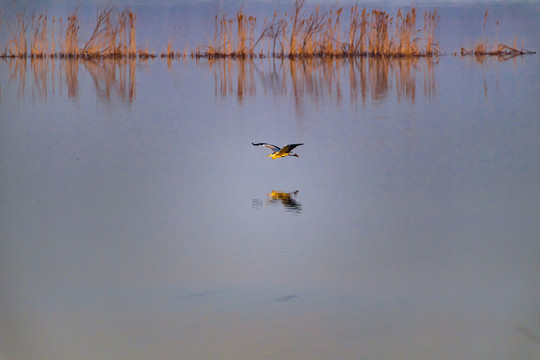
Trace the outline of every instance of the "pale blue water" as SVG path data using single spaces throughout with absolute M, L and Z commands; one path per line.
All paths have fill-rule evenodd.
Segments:
M 540 354 L 540 152 L 539 101 L 540 57 L 533 55 L 502 62 L 492 58 L 480 63 L 471 58 L 444 56 L 433 62 L 423 60 L 292 61 L 272 60 L 210 62 L 192 60 L 115 63 L 0 61 L 0 359 L 537 359 Z M 305 143 L 296 149 L 300 157 L 269 160 L 267 148 L 252 146 L 250 142 Z M 272 191 L 290 194 L 284 202 L 271 196 Z

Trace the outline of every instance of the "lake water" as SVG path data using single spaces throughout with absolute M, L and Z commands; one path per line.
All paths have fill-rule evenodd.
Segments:
M 279 60 L 272 59 L 208 61 L 187 59 L 138 61 L 0 60 L 0 359 L 539 359 L 540 351 L 540 55 L 505 60 L 464 58 L 447 55 L 436 59 Z M 538 51 L 539 24 L 519 25 L 519 6 L 501 9 L 501 16 Z M 297 158 L 268 159 L 269 150 L 250 142 L 299 143 Z M 441 9 L 455 20 L 463 7 Z

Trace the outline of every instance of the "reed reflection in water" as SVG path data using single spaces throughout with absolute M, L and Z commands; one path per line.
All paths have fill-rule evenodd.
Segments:
M 254 97 L 257 93 L 256 83 L 261 83 L 264 94 L 286 96 L 291 95 L 294 99 L 297 109 L 300 110 L 306 98 L 316 103 L 329 99 L 338 106 L 342 103 L 345 94 L 349 93 L 351 105 L 361 100 L 364 107 L 368 98 L 375 102 L 383 101 L 390 95 L 390 91 L 394 89 L 399 102 L 404 97 L 414 104 L 417 96 L 417 87 L 422 88 L 424 96 L 431 97 L 436 96 L 437 83 L 434 70 L 439 60 L 430 58 L 378 58 L 340 58 L 278 59 L 212 59 L 207 62 L 214 75 L 215 96 L 226 97 L 235 96 L 241 105 L 245 97 Z M 420 80 L 424 81 L 419 85 Z
M 88 74 L 91 78 L 99 101 L 110 103 L 113 94 L 124 104 L 132 104 L 136 96 L 136 59 L 130 58 L 88 60 L 76 59 L 67 59 L 57 60 L 53 58 L 34 59 L 18 58 L 4 59 L 9 68 L 9 80 L 18 80 L 18 98 L 24 98 L 26 89 L 28 85 L 26 73 L 31 70 L 31 83 L 33 94 L 36 94 L 39 99 L 46 100 L 48 96 L 63 95 L 66 86 L 68 98 L 75 100 L 80 96 L 79 76 Z M 86 71 L 81 75 L 81 66 Z
M 197 60 L 197 66 L 203 70 L 210 68 L 214 83 L 214 97 L 219 98 L 235 97 L 239 105 L 243 105 L 245 99 L 261 96 L 292 97 L 297 116 L 303 117 L 303 111 L 307 102 L 340 106 L 347 97 L 354 108 L 368 104 L 383 104 L 394 95 L 398 103 L 405 100 L 414 106 L 420 94 L 432 99 L 437 97 L 438 81 L 435 73 L 439 60 L 431 58 L 363 58 L 340 58 L 328 59 L 322 58 L 300 59 L 235 59 L 231 58 L 202 60 Z M 2 60 L 9 70 L 9 82 L 17 87 L 17 97 L 23 99 L 28 86 L 32 86 L 32 95 L 45 101 L 48 96 L 63 95 L 67 86 L 67 97 L 75 101 L 80 95 L 80 77 L 90 75 L 98 101 L 110 104 L 114 95 L 123 104 L 130 105 L 135 101 L 137 92 L 136 72 L 138 67 L 148 65 L 148 61 L 131 58 L 96 59 L 92 60 L 43 58 L 44 59 L 9 58 Z M 174 72 L 172 60 L 167 59 L 167 67 L 170 72 Z M 487 67 L 493 66 L 493 62 L 485 64 L 476 58 L 475 62 Z M 189 67 L 189 62 L 183 61 L 174 66 Z M 487 82 L 483 74 L 484 91 L 487 97 Z M 28 70 L 32 74 L 27 78 Z M 2 95 L 0 87 L 0 100 Z M 499 62 L 504 60 L 494 59 Z
M 135 72 L 136 66 L 134 57 L 127 59 L 118 59 L 111 61 L 88 61 L 82 62 L 92 78 L 99 98 L 110 101 L 112 91 L 115 91 L 117 96 L 124 102 L 131 104 L 136 95 L 135 80 Z

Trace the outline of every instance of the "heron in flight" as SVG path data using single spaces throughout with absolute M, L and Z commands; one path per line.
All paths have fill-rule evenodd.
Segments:
M 273 154 L 267 155 L 267 157 L 271 157 L 272 159 L 283 158 L 281 157 L 291 156 L 300 157 L 295 153 L 291 153 L 291 152 L 294 148 L 298 146 L 303 145 L 303 143 L 297 144 L 289 144 L 281 148 L 275 145 L 270 144 L 266 143 L 252 143 L 252 145 L 257 146 L 264 146 L 272 150 Z

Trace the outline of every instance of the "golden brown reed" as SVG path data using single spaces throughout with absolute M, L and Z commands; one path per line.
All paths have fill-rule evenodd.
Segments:
M 241 8 L 237 13 L 235 17 L 228 18 L 226 13 L 219 16 L 215 15 L 215 27 L 213 40 L 211 44 L 203 47 L 206 50 L 203 54 L 198 48 L 195 54 L 196 57 L 204 56 L 209 58 L 226 56 L 235 57 L 239 57 L 254 56 L 254 49 L 257 43 L 254 39 L 254 33 L 257 19 L 253 16 L 247 16 Z
M 47 15 L 46 10 L 45 12 L 36 17 L 36 13 L 32 14 L 31 21 L 32 22 L 33 34 L 30 53 L 32 58 L 37 57 L 41 58 L 48 55 L 48 49 L 47 26 Z
M 68 15 L 67 26 L 65 32 L 65 38 L 63 45 L 63 49 L 61 52 L 62 56 L 79 56 L 78 41 L 78 33 L 80 28 L 79 21 L 77 15 L 78 8 Z
M 326 11 L 317 6 L 309 10 L 305 8 L 305 0 L 295 0 L 289 15 L 275 11 L 271 19 L 265 18 L 262 26 L 258 28 L 256 16 L 246 14 L 242 6 L 235 16 L 230 17 L 225 13 L 215 16 L 214 36 L 208 45 L 200 46 L 190 52 L 190 57 L 201 58 L 239 57 L 243 58 L 266 57 L 290 58 L 325 57 L 432 57 L 441 54 L 435 34 L 439 16 L 436 10 L 423 13 L 424 24 L 420 29 L 417 24 L 418 12 L 414 5 L 407 11 L 399 9 L 394 17 L 382 9 L 367 10 L 356 5 L 350 7 L 350 16 L 343 15 L 344 7 Z M 0 57 L 22 57 L 41 58 L 45 57 L 76 58 L 137 57 L 144 59 L 156 57 L 154 51 L 136 46 L 136 16 L 129 7 L 121 11 L 110 4 L 96 10 L 96 19 L 87 39 L 82 39 L 79 35 L 81 27 L 77 8 L 67 16 L 67 20 L 53 18 L 50 23 L 46 11 L 40 14 L 33 13 L 28 15 L 25 10 L 17 10 L 9 17 L 0 11 L 0 29 L 7 28 L 9 32 L 7 42 Z M 510 56 L 533 53 L 517 46 L 517 40 L 510 46 L 496 42 L 490 46 L 485 33 L 488 15 L 485 11 L 481 38 L 471 49 L 461 48 L 460 55 L 487 55 Z M 188 56 L 188 49 L 183 52 L 173 51 L 173 40 L 169 40 L 165 51 L 159 53 L 162 58 L 174 59 Z M 27 33 L 30 38 L 30 45 L 27 41 Z
M 55 57 L 85 58 L 108 57 L 137 57 L 136 36 L 136 16 L 129 7 L 120 12 L 110 4 L 96 10 L 96 19 L 88 39 L 83 40 L 78 36 L 81 28 L 78 7 L 69 13 L 64 27 L 64 20 L 59 18 L 58 27 L 55 16 L 49 24 L 46 10 L 40 14 L 33 13 L 27 16 L 26 10 L 15 10 L 14 16 L 10 17 L 2 16 L 9 30 L 9 41 L 0 57 L 24 57 L 28 56 L 32 58 Z M 154 56 L 147 51 L 139 49 L 139 56 Z M 29 30 L 31 35 L 29 51 L 26 37 Z
M 419 30 L 416 25 L 417 9 L 413 6 L 408 12 L 398 11 L 395 19 L 383 10 L 373 10 L 369 12 L 364 8 L 360 11 L 357 5 L 351 7 L 349 25 L 343 34 L 341 29 L 343 8 L 326 12 L 320 10 L 319 6 L 309 13 L 304 12 L 305 0 L 296 0 L 290 16 L 280 14 L 276 11 L 270 21 L 265 18 L 261 33 L 255 41 L 254 30 L 256 22 L 255 17 L 245 15 L 242 8 L 235 18 L 227 18 L 226 14 L 215 18 L 216 23 L 213 41 L 210 45 L 198 47 L 193 56 L 200 57 L 287 57 L 291 58 L 312 57 L 390 56 L 435 56 L 440 54 L 438 43 L 434 38 L 435 30 L 439 17 L 435 11 L 424 13 L 424 26 Z M 266 49 L 262 44 L 257 51 L 256 46 L 265 42 L 269 45 Z M 344 40 L 340 39 L 344 33 Z
M 29 16 L 26 15 L 26 10 L 21 10 L 17 9 L 14 14 L 15 23 L 13 24 L 7 17 L 5 18 L 8 30 L 10 34 L 10 39 L 4 50 L 3 56 L 26 57 L 27 53 L 27 47 L 26 32 L 31 20 Z
M 132 56 L 136 53 L 135 36 L 135 23 L 136 17 L 128 8 L 119 13 L 112 5 L 108 5 L 96 11 L 96 21 L 91 36 L 86 42 L 81 52 L 84 57 L 113 57 Z
M 485 34 L 485 32 L 488 16 L 488 10 L 486 10 L 484 14 L 482 33 L 480 38 L 472 48 L 466 48 L 462 47 L 460 50 L 460 55 L 463 56 L 473 55 L 479 58 L 487 56 L 497 56 L 502 59 L 508 59 L 520 55 L 531 54 L 535 54 L 535 52 L 524 49 L 523 45 L 519 49 L 517 43 L 517 39 L 514 39 L 513 47 L 498 42 L 497 35 L 491 45 Z M 498 33 L 499 19 L 496 22 L 496 33 Z

